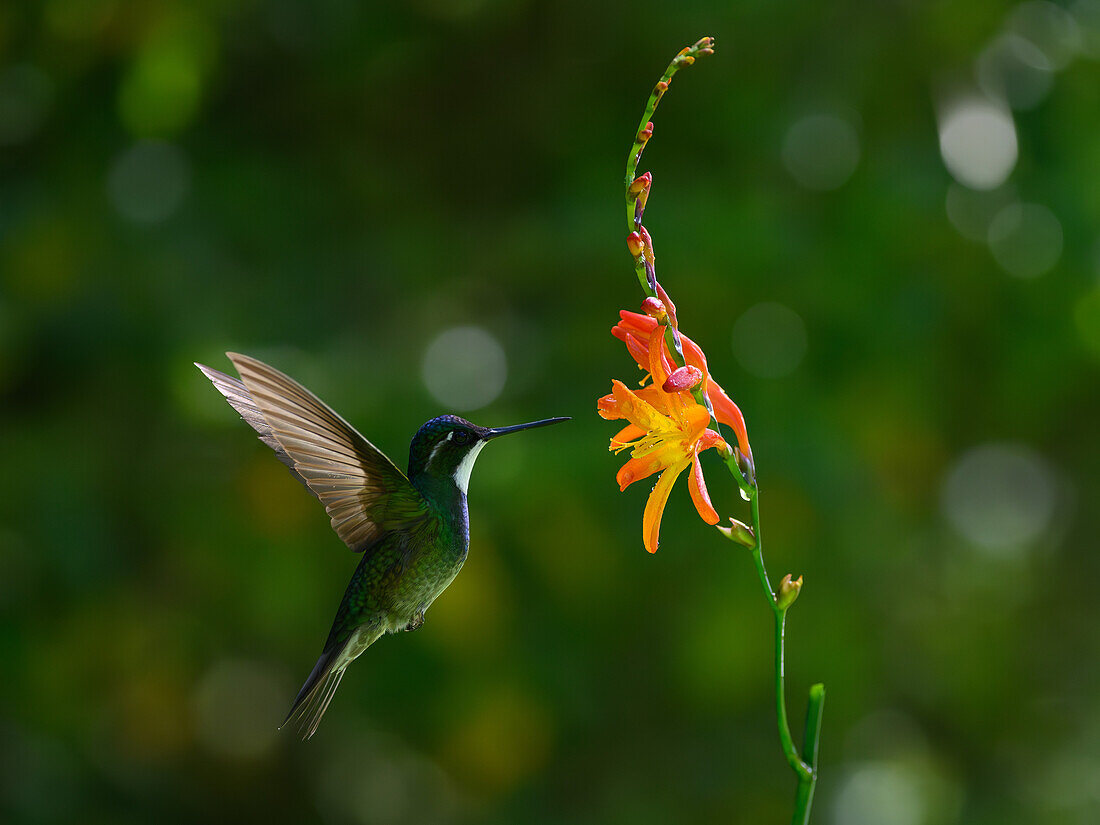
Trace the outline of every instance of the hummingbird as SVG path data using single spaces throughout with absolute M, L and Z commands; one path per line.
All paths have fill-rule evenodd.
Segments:
M 281 728 L 294 720 L 302 739 L 309 739 L 315 732 L 348 666 L 384 634 L 416 630 L 424 624 L 426 611 L 461 571 L 469 546 L 467 491 L 474 462 L 488 441 L 507 434 L 570 420 L 559 417 L 499 428 L 483 428 L 455 415 L 442 415 L 423 423 L 411 441 L 407 474 L 320 399 L 293 379 L 257 359 L 227 352 L 241 379 L 196 362 L 197 366 L 287 468 L 324 505 L 334 530 L 351 550 L 362 555 L 343 597 L 320 656 L 296 697 Z

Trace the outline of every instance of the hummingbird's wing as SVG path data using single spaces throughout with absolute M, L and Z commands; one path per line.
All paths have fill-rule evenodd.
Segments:
M 304 478 L 295 470 L 295 463 L 274 436 L 271 429 L 259 408 L 255 404 L 245 385 L 238 379 L 210 367 L 197 363 L 195 364 L 212 383 L 228 402 L 257 433 L 261 441 L 273 450 L 280 462 L 284 464 L 295 478 L 312 493 L 311 489 Z
M 388 532 L 411 527 L 429 516 L 427 503 L 396 465 L 326 404 L 297 382 L 277 370 L 253 358 L 235 353 L 226 353 L 241 375 L 241 388 L 217 379 L 201 368 L 259 435 L 322 502 L 339 537 L 356 553 L 368 549 Z M 242 387 L 248 399 L 240 397 Z

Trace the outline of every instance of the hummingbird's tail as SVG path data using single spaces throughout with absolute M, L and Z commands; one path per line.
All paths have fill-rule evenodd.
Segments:
M 301 738 L 306 741 L 314 734 L 349 664 L 382 635 L 382 630 L 360 626 L 343 641 L 332 645 L 323 652 L 298 694 L 280 729 L 293 721 Z

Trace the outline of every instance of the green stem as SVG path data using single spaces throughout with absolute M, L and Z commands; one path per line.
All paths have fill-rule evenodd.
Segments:
M 792 825 L 808 825 L 818 773 L 818 749 L 825 689 L 823 684 L 819 683 L 812 686 L 809 692 L 802 755 L 802 760 L 812 769 L 809 776 L 800 776 L 792 819 Z
M 794 743 L 790 730 L 785 699 L 785 620 L 787 608 L 779 605 L 776 595 L 771 586 L 762 555 L 762 539 L 759 508 L 759 493 L 755 489 L 750 497 L 753 531 L 756 539 L 752 554 L 761 586 L 773 611 L 774 621 L 774 675 L 778 732 L 783 752 L 789 765 L 799 778 L 800 782 L 812 776 L 814 770 L 802 760 Z

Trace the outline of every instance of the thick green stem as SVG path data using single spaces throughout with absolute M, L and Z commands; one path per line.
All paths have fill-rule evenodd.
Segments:
M 819 741 L 825 689 L 823 684 L 819 683 L 811 686 L 807 707 L 802 754 L 802 761 L 811 768 L 808 776 L 800 776 L 792 819 L 792 825 L 808 825 L 818 773 L 817 763 Z

